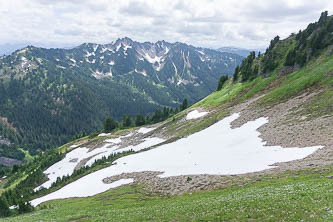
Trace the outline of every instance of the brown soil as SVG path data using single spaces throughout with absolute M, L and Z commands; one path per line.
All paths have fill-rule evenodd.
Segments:
M 261 134 L 261 138 L 270 146 L 277 145 L 287 148 L 294 147 L 322 146 L 324 147 L 304 159 L 275 164 L 276 168 L 265 170 L 260 172 L 237 175 L 230 175 L 226 176 L 218 175 L 201 175 L 181 176 L 162 178 L 157 177 L 162 172 L 146 172 L 123 174 L 103 179 L 105 183 L 110 183 L 123 178 L 134 178 L 134 183 L 145 184 L 147 190 L 153 193 L 157 193 L 169 195 L 181 194 L 185 192 L 192 192 L 209 189 L 221 188 L 235 184 L 243 184 L 250 180 L 260 180 L 260 177 L 270 175 L 273 177 L 287 170 L 294 170 L 306 168 L 314 168 L 320 166 L 333 164 L 333 116 L 327 116 L 316 118 L 310 118 L 297 115 L 300 105 L 320 92 L 315 93 L 307 93 L 291 99 L 286 102 L 278 104 L 269 108 L 258 108 L 258 100 L 261 96 L 250 100 L 230 108 L 230 113 L 240 113 L 240 117 L 231 123 L 233 128 L 239 127 L 248 121 L 252 121 L 260 117 L 269 117 L 269 122 L 258 129 Z

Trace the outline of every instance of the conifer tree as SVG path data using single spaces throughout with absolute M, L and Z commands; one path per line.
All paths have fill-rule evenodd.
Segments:
M 188 107 L 188 103 L 187 99 L 184 99 L 180 107 L 180 109 L 181 111 L 186 109 Z
M 116 128 L 117 128 L 118 124 L 113 118 L 109 117 L 105 119 L 104 124 L 104 132 L 108 133 L 112 131 Z
M 7 200 L 3 197 L 1 197 L 0 200 L 0 217 L 6 217 L 10 215 L 10 211 L 9 206 Z

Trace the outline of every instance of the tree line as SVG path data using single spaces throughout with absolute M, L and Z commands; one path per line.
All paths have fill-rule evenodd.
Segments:
M 143 114 L 136 115 L 135 119 L 133 119 L 128 115 L 123 115 L 122 121 L 120 122 L 111 117 L 106 118 L 104 122 L 104 132 L 108 133 L 118 128 L 122 129 L 131 127 L 136 126 L 142 126 L 148 124 L 152 124 L 160 122 L 165 120 L 179 112 L 186 109 L 188 107 L 188 103 L 187 99 L 184 99 L 181 105 L 177 108 L 164 107 L 163 109 L 157 109 L 153 114 L 149 115 L 141 115 Z

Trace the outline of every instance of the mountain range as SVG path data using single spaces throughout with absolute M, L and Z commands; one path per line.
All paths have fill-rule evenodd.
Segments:
M 86 43 L 70 49 L 48 49 L 29 46 L 16 51 L 11 55 L 0 57 L 0 136 L 34 153 L 38 150 L 44 150 L 68 141 L 72 136 L 82 132 L 88 133 L 95 129 L 100 129 L 106 116 L 111 116 L 119 120 L 125 114 L 134 117 L 138 114 L 149 114 L 162 107 L 177 107 L 186 98 L 190 104 L 195 102 L 204 97 L 216 89 L 216 83 L 221 75 L 231 75 L 236 67 L 244 58 L 236 54 L 219 52 L 214 50 L 196 47 L 182 43 L 169 43 L 164 41 L 139 43 L 128 38 L 123 38 L 109 44 L 100 44 Z M 18 154 L 9 155 L 7 151 L 0 154 L 12 157 Z
M 221 52 L 225 52 L 239 55 L 243 57 L 247 57 L 249 55 L 251 51 L 255 51 L 256 53 L 257 54 L 264 51 L 263 49 L 257 49 L 251 50 L 242 48 L 234 47 L 223 47 L 216 49 Z
M 306 29 L 281 40 L 279 36 L 272 39 L 265 53 L 258 55 L 252 51 L 236 68 L 231 77 L 222 76 L 216 83 L 219 87 L 209 95 L 196 103 L 176 113 L 167 113 L 168 118 L 150 125 L 121 128 L 114 128 L 112 132 L 106 130 L 76 139 L 58 147 L 52 148 L 19 165 L 0 169 L 0 217 L 8 217 L 5 221 L 47 221 L 56 219 L 62 221 L 240 221 L 332 221 L 333 194 L 331 195 L 333 184 L 333 135 L 333 17 L 323 11 L 319 20 L 308 25 Z M 96 81 L 107 80 L 111 75 L 93 75 L 89 73 L 91 79 Z M 8 119 L 2 118 L 8 127 L 18 130 Z M 5 145 L 9 143 L 8 139 L 1 137 L 0 141 Z M 50 85 L 42 78 L 40 85 Z M 75 101 L 84 99 L 73 94 Z M 73 65 L 79 62 L 79 58 L 74 58 Z M 58 89 L 65 91 L 73 86 Z M 160 61 L 152 66 L 160 67 Z M 7 100 L 8 107 L 14 103 Z M 63 126 L 70 127 L 69 122 Z

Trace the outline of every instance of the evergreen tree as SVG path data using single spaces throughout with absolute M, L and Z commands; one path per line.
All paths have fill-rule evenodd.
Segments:
M 188 107 L 188 103 L 187 99 L 184 99 L 180 107 L 180 109 L 181 111 L 186 109 Z
M 109 117 L 105 119 L 104 124 L 104 132 L 108 133 L 112 131 L 116 128 L 117 128 L 118 124 L 113 118 Z
M 233 75 L 233 80 L 235 83 L 238 79 L 239 75 L 239 68 L 240 70 L 239 66 L 236 66 L 235 71 Z
M 286 58 L 285 65 L 288 66 L 293 66 L 295 64 L 296 58 L 296 50 L 294 49 L 290 51 L 289 51 Z
M 319 21 L 317 22 L 321 25 L 325 24 L 327 22 L 328 12 L 329 11 L 324 11 L 323 13 L 322 11 Z
M 221 76 L 217 87 L 216 91 L 220 91 L 222 88 L 224 84 L 228 79 L 228 76 L 226 75 L 222 75 L 224 76 Z
M 6 217 L 10 215 L 10 211 L 9 206 L 7 201 L 4 197 L 0 197 L 0 217 Z
M 141 126 L 145 124 L 146 122 L 144 115 L 137 115 L 135 121 L 135 125 L 137 126 Z
M 123 127 L 130 127 L 132 125 L 132 121 L 131 117 L 127 115 L 123 115 L 122 124 Z
M 20 214 L 25 213 L 27 213 L 33 211 L 34 207 L 33 209 L 33 206 L 31 206 L 30 202 L 19 201 L 18 206 L 18 211 Z

